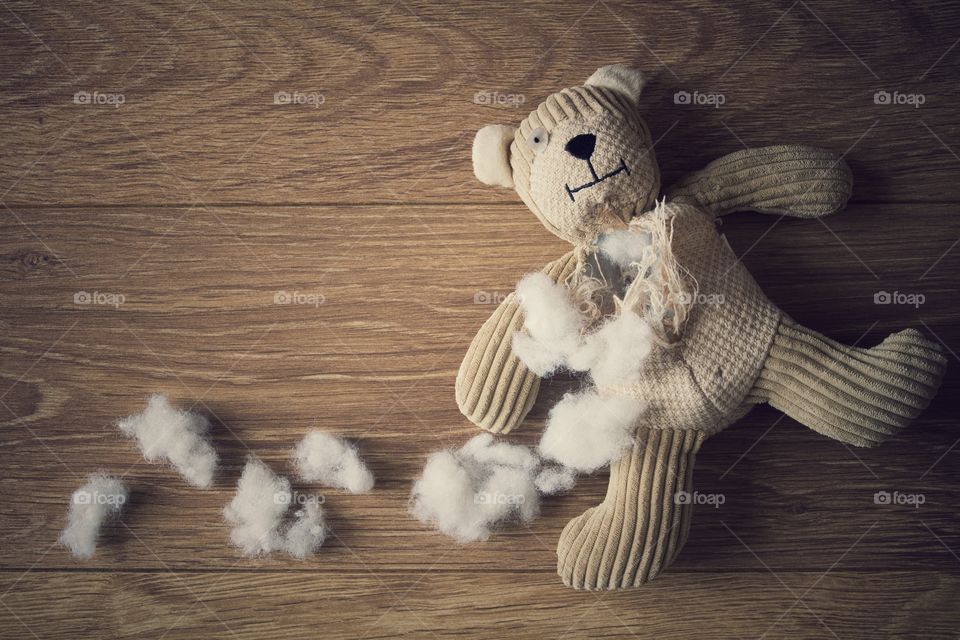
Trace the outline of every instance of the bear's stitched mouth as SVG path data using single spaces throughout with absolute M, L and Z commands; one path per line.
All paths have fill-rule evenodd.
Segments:
M 574 194 L 582 190 L 596 185 L 622 172 L 630 176 L 630 171 L 622 157 L 618 167 L 612 171 L 602 176 L 598 176 L 596 171 L 589 158 L 584 161 L 586 161 L 592 176 L 593 180 L 579 186 L 571 188 L 569 184 L 565 184 L 566 191 L 571 200 L 575 202 Z

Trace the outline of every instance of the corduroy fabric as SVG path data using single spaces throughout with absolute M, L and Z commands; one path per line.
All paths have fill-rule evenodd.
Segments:
M 455 384 L 455 396 L 460 411 L 473 423 L 494 433 L 507 433 L 522 421 L 533 405 L 540 385 L 540 378 L 529 370 L 513 353 L 511 347 L 513 333 L 522 329 L 524 319 L 515 295 L 511 292 L 482 326 L 474 338 L 460 367 Z M 576 252 L 572 251 L 545 266 L 543 272 L 561 283 L 579 267 Z
M 851 193 L 853 181 L 851 171 L 842 158 L 831 152 L 811 147 L 795 145 L 778 145 L 744 150 L 724 156 L 707 165 L 704 169 L 686 175 L 668 189 L 666 194 L 669 200 L 688 202 L 720 216 L 735 211 L 752 211 L 788 215 L 798 217 L 817 217 L 834 213 L 844 207 Z
M 558 546 L 558 573 L 566 585 L 585 590 L 615 589 L 639 586 L 651 580 L 673 562 L 685 543 L 689 530 L 692 511 L 692 476 L 695 456 L 706 436 L 703 432 L 643 429 L 637 433 L 637 443 L 628 454 L 612 465 L 607 493 L 603 502 L 570 521 L 561 534 Z
M 750 395 L 751 402 L 766 402 L 817 432 L 848 444 L 865 447 L 876 445 L 903 429 L 925 409 L 938 390 L 947 365 L 947 359 L 940 346 L 912 328 L 891 335 L 878 345 L 869 349 L 845 346 L 784 317 L 779 327 L 767 360 Z

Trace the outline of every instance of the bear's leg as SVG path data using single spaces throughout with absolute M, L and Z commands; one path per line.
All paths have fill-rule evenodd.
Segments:
M 779 326 L 769 355 L 750 395 L 751 401 L 768 403 L 817 432 L 848 444 L 867 447 L 879 444 L 905 427 L 923 411 L 936 393 L 945 371 L 947 360 L 939 345 L 911 328 L 891 335 L 878 345 L 869 349 L 845 346 L 784 317 Z
M 566 585 L 579 589 L 616 589 L 638 586 L 652 579 L 673 562 L 686 541 L 692 512 L 692 476 L 695 457 L 705 436 L 702 432 L 647 429 L 638 431 L 636 445 L 611 467 L 609 484 L 604 502 L 570 521 L 563 530 L 558 545 L 558 572 Z M 686 492 L 687 496 L 676 499 L 679 492 Z

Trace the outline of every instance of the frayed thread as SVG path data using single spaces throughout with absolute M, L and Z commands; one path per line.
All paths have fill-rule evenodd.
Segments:
M 661 342 L 674 345 L 680 341 L 698 291 L 698 285 L 693 275 L 678 262 L 673 250 L 674 214 L 672 209 L 666 207 L 665 200 L 660 200 L 653 211 L 634 219 L 627 230 L 613 232 L 611 236 L 620 241 L 616 243 L 618 249 L 633 246 L 641 249 L 631 261 L 624 250 L 617 257 L 633 281 L 623 297 L 622 307 L 634 310 L 645 318 Z M 636 234 L 637 240 L 632 242 L 623 238 L 621 234 Z M 609 241 L 608 246 L 613 246 L 615 242 Z

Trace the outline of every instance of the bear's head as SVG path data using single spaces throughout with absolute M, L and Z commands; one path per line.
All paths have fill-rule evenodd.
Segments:
M 593 243 L 598 234 L 625 226 L 634 215 L 652 208 L 659 193 L 660 177 L 649 129 L 638 113 L 638 99 L 644 84 L 644 77 L 640 71 L 619 65 L 601 67 L 581 86 L 564 89 L 548 97 L 516 127 L 490 124 L 476 133 L 472 154 L 475 175 L 485 184 L 514 188 L 524 202 L 550 231 L 577 246 Z

